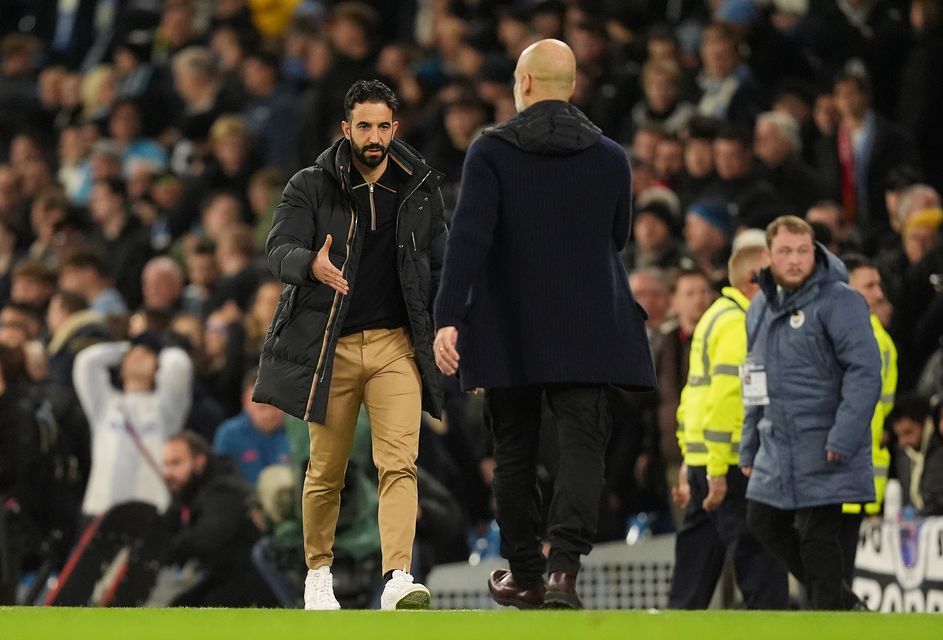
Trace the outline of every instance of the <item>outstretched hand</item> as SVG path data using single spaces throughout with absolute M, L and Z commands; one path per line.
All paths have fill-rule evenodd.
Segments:
M 349 293 L 349 286 L 341 271 L 334 266 L 330 260 L 329 253 L 332 242 L 332 236 L 328 234 L 322 247 L 317 253 L 311 264 L 311 272 L 313 277 L 317 280 L 331 287 L 340 293 L 345 295 Z

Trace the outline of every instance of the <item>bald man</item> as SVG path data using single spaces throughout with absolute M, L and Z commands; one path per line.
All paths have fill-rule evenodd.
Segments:
M 626 243 L 631 223 L 631 176 L 623 150 L 568 101 L 575 87 L 575 60 L 569 46 L 557 40 L 541 40 L 523 51 L 516 67 L 514 92 L 518 115 L 484 133 L 469 148 L 463 171 L 461 194 L 453 218 L 440 287 L 434 308 L 437 331 L 434 349 L 439 368 L 446 375 L 460 374 L 462 389 L 486 388 L 496 464 L 494 484 L 502 552 L 510 567 L 492 572 L 488 585 L 497 603 L 525 608 L 581 608 L 576 586 L 582 555 L 589 554 L 596 531 L 606 445 L 611 424 L 606 390 L 613 385 L 631 390 L 652 390 L 655 378 L 642 309 L 632 297 L 618 254 Z M 542 523 L 536 477 L 542 402 L 544 398 L 553 413 L 559 459 L 545 461 L 557 474 L 548 523 Z M 548 559 L 541 554 L 541 541 L 547 537 L 552 545 Z

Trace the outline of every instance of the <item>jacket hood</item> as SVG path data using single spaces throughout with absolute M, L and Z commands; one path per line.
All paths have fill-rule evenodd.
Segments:
M 848 283 L 848 274 L 845 265 L 839 258 L 829 251 L 820 242 L 815 242 L 816 263 L 812 275 L 788 299 L 795 302 L 807 292 L 816 287 L 833 282 Z M 777 307 L 777 285 L 772 275 L 771 268 L 767 267 L 761 271 L 758 277 L 758 281 L 768 301 Z
M 549 100 L 536 103 L 507 121 L 485 130 L 483 134 L 499 137 L 526 152 L 547 155 L 559 156 L 572 154 L 585 150 L 597 142 L 602 132 L 592 121 L 575 106 L 567 102 L 555 100 Z
M 316 164 L 329 174 L 340 184 L 344 184 L 343 176 L 349 172 L 352 160 L 352 154 L 350 141 L 342 137 L 318 156 Z M 388 153 L 389 159 L 399 165 L 411 178 L 420 177 L 430 172 L 436 177 L 442 177 L 443 175 L 426 164 L 425 160 L 416 150 L 406 143 L 398 139 L 394 138 L 391 142 Z

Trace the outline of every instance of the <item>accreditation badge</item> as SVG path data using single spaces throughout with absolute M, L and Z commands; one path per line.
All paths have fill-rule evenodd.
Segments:
M 739 367 L 742 391 L 742 398 L 745 406 L 764 406 L 769 404 L 769 400 L 767 386 L 767 378 L 764 366 L 748 359 L 746 362 Z

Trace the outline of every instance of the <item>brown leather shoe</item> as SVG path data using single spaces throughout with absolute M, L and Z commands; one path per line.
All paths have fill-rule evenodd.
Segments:
M 504 569 L 497 569 L 491 573 L 488 582 L 489 589 L 495 601 L 500 605 L 516 607 L 520 609 L 530 609 L 541 608 L 544 603 L 544 595 L 547 587 L 542 580 L 532 587 L 522 588 L 516 583 L 510 570 Z
M 576 577 L 565 573 L 561 571 L 551 573 L 547 586 L 546 592 L 544 598 L 544 608 L 552 608 L 583 609 L 582 603 L 576 592 Z

